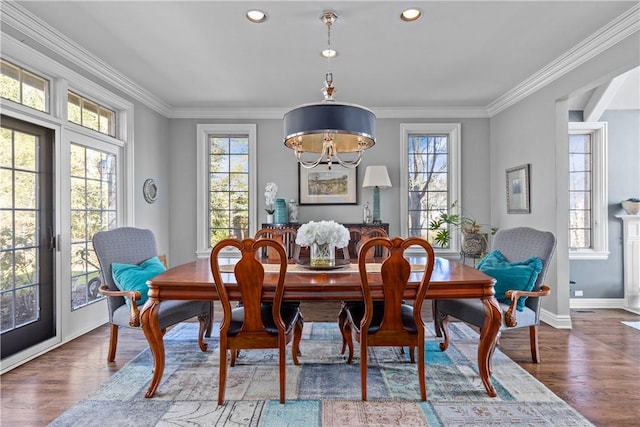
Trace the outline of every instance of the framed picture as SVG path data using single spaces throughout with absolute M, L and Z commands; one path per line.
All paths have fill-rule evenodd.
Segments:
M 338 164 L 332 164 L 330 170 L 327 163 L 321 163 L 317 167 L 309 169 L 304 168 L 298 164 L 299 172 L 299 205 L 316 205 L 357 204 L 357 168 L 346 168 Z
M 529 177 L 530 164 L 526 164 L 512 168 L 506 170 L 506 186 L 507 208 L 507 213 L 530 213 L 530 200 Z

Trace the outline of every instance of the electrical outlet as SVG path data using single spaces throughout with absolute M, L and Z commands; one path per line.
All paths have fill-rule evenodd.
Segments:
M 582 297 L 583 295 L 583 291 L 581 290 L 576 290 L 575 292 L 575 296 L 578 297 Z

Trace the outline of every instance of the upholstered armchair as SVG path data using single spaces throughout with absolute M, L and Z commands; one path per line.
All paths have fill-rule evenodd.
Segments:
M 107 297 L 107 301 L 110 329 L 110 339 L 107 361 L 114 361 L 117 347 L 118 331 L 120 327 L 140 328 L 140 308 L 137 303 L 142 297 L 140 290 L 122 290 L 117 286 L 113 276 L 113 264 L 121 264 L 138 266 L 154 257 L 158 256 L 155 237 L 150 230 L 128 227 L 121 227 L 96 233 L 93 237 L 93 246 L 100 264 L 102 281 L 100 292 Z M 200 350 L 206 351 L 207 346 L 203 339 L 205 333 L 210 336 L 213 317 L 213 306 L 211 301 L 165 301 L 160 304 L 158 319 L 160 323 L 160 328 L 164 331 L 168 327 L 196 316 L 201 324 L 198 339 Z
M 548 267 L 556 246 L 555 236 L 550 232 L 542 231 L 527 227 L 517 227 L 508 229 L 499 230 L 493 238 L 492 251 L 499 251 L 508 265 L 515 265 L 524 263 L 534 257 L 541 261 L 541 268 L 530 291 L 515 289 L 507 289 L 504 293 L 504 297 L 498 299 L 503 315 L 503 323 L 501 330 L 517 328 L 529 328 L 532 359 L 535 363 L 540 363 L 538 344 L 538 327 L 540 319 L 541 298 L 550 294 L 550 288 L 543 284 Z M 484 325 L 485 311 L 482 301 L 471 299 L 454 299 L 452 300 L 433 300 L 434 323 L 437 337 L 444 336 L 444 341 L 440 346 L 443 351 L 447 349 L 449 341 L 447 325 L 450 316 L 480 328 Z

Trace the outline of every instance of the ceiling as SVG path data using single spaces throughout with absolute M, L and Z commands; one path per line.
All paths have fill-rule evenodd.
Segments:
M 340 53 L 331 63 L 337 100 L 365 105 L 375 112 L 397 110 L 489 111 L 511 93 L 516 93 L 523 83 L 534 81 L 541 71 L 558 64 L 566 65 L 566 54 L 639 3 L 634 1 L 213 1 L 18 1 L 18 5 L 37 17 L 26 29 L 11 28 L 3 18 L 3 31 L 17 38 L 29 39 L 34 27 L 47 29 L 38 31 L 51 41 L 49 48 L 78 70 L 89 66 L 103 69 L 103 74 L 127 87 L 135 87 L 137 97 L 167 115 L 179 115 L 181 111 L 205 111 L 209 109 L 285 109 L 322 99 L 321 89 L 329 66 L 319 52 L 327 47 L 327 30 L 319 18 L 323 10 L 334 9 L 339 17 L 332 29 L 331 46 Z M 419 21 L 406 23 L 398 18 L 405 6 L 417 6 L 424 14 Z M 250 23 L 243 15 L 251 8 L 259 8 L 269 15 L 263 24 Z

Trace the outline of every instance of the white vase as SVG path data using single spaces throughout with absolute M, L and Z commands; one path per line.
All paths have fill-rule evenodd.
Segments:
M 335 266 L 335 246 L 331 244 L 327 244 L 321 245 L 322 244 L 313 243 L 310 248 L 310 265 L 314 267 L 328 267 Z
M 273 224 L 274 220 L 274 215 L 272 214 L 267 214 L 266 221 L 267 224 Z

